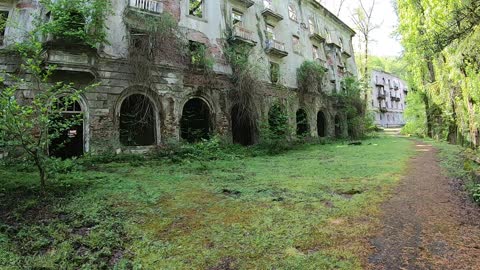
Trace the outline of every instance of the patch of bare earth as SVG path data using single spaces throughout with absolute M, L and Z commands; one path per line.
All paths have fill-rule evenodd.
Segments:
M 465 194 L 458 189 L 458 182 L 447 178 L 443 175 L 437 159 L 437 150 L 429 145 L 423 145 L 417 141 L 415 148 L 418 153 L 410 162 L 406 174 L 390 200 L 385 203 L 383 207 L 384 216 L 382 222 L 383 229 L 379 233 L 371 242 L 374 248 L 369 260 L 368 269 L 480 269 L 480 213 L 479 208 L 468 201 Z

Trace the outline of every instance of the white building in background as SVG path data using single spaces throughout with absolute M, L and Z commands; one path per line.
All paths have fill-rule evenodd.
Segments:
M 404 81 L 392 74 L 382 71 L 372 71 L 371 84 L 372 89 L 371 100 L 371 107 L 375 114 L 375 122 L 378 126 L 387 127 L 399 127 L 405 125 L 404 112 L 407 104 L 406 99 L 408 92 L 408 86 Z

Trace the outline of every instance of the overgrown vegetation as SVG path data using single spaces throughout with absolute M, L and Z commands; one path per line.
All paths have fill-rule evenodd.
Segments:
M 297 71 L 297 79 L 299 87 L 303 92 L 322 93 L 322 87 L 324 83 L 324 75 L 328 70 L 324 67 L 318 62 L 314 61 L 304 61 Z
M 342 90 L 338 93 L 332 94 L 330 97 L 337 107 L 340 113 L 346 116 L 348 129 L 348 134 L 351 139 L 359 139 L 364 138 L 367 133 L 373 126 L 373 118 L 366 112 L 365 100 L 361 98 L 362 88 L 360 82 L 352 77 L 346 77 L 342 82 Z
M 42 17 L 36 22 L 36 26 L 39 32 L 45 35 L 52 35 L 54 40 L 71 43 L 79 43 L 88 45 L 94 48 L 107 42 L 106 37 L 106 18 L 110 13 L 110 1 L 106 0 L 41 0 L 40 2 L 45 8 L 47 12 L 46 21 Z
M 252 136 L 251 144 L 252 144 L 258 141 L 259 123 L 259 109 L 256 102 L 258 97 L 256 93 L 262 93 L 263 91 L 264 83 L 260 80 L 258 75 L 260 70 L 258 66 L 254 64 L 249 60 L 252 52 L 252 47 L 245 44 L 234 43 L 230 38 L 227 38 L 227 42 L 224 47 L 224 53 L 233 71 L 231 78 L 234 86 L 234 88 L 231 94 L 231 100 L 234 101 L 234 106 L 236 110 L 231 112 L 233 118 L 237 119 L 239 126 L 250 130 L 250 136 Z
M 328 145 L 302 145 L 285 155 L 268 156 L 258 153 L 251 155 L 252 148 L 229 146 L 222 151 L 218 139 L 196 145 L 182 145 L 186 154 L 178 159 L 168 155 L 168 148 L 155 158 L 120 155 L 85 157 L 78 160 L 79 166 L 58 174 L 48 189 L 53 196 L 44 199 L 37 194 L 37 184 L 31 171 L 17 170 L 18 166 L 0 167 L 0 268 L 47 268 L 184 269 L 230 268 L 235 269 L 361 269 L 366 248 L 364 239 L 374 233 L 378 221 L 379 205 L 399 177 L 404 163 L 411 154 L 410 141 L 394 138 L 371 139 L 362 146 Z
M 409 125 L 409 130 L 424 131 L 424 135 L 477 148 L 480 144 L 479 119 L 479 111 L 478 104 L 480 100 L 478 89 L 480 79 L 478 55 L 479 55 L 480 25 L 480 2 L 472 0 L 436 1 L 412 1 L 402 0 L 397 2 L 400 21 L 399 31 L 402 36 L 402 42 L 405 48 L 405 58 L 409 65 L 411 91 L 409 95 L 416 95 L 415 101 L 423 101 L 423 106 L 408 106 L 406 111 L 411 111 L 410 115 L 419 115 L 418 119 L 425 119 L 425 121 L 418 121 Z
M 183 66 L 187 65 L 188 45 L 179 28 L 177 21 L 170 13 L 166 12 L 157 16 L 153 16 L 139 12 L 131 11 L 127 9 L 124 15 L 124 20 L 130 28 L 130 45 L 127 59 L 129 63 L 130 70 L 134 75 L 132 80 L 132 84 L 137 85 L 144 85 L 148 87 L 152 86 L 155 82 L 155 77 L 158 73 L 158 66 L 161 64 L 173 64 Z
M 53 140 L 59 137 L 71 127 L 82 120 L 83 116 L 66 118 L 62 113 L 68 107 L 79 99 L 79 94 L 85 89 L 74 89 L 72 85 L 61 83 L 50 84 L 49 80 L 56 66 L 44 65 L 42 43 L 38 41 L 36 36 L 31 36 L 29 39 L 17 45 L 16 51 L 22 58 L 21 73 L 29 74 L 30 78 L 29 83 L 19 74 L 4 73 L 2 79 L 5 86 L 0 92 L 0 145 L 7 149 L 12 155 L 19 150 L 33 161 L 38 170 L 42 189 L 44 190 L 49 173 L 49 151 Z M 26 84 L 34 96 L 29 99 L 21 97 L 20 92 Z

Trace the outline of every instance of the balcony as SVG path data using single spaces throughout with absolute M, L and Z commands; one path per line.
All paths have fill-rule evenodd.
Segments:
M 234 25 L 232 32 L 232 35 L 231 42 L 237 42 L 246 44 L 246 45 L 254 47 L 257 43 L 254 36 L 254 32 L 249 30 L 242 26 L 237 24 L 238 25 Z
M 379 108 L 380 112 L 381 112 L 385 113 L 389 111 L 388 110 L 386 106 L 383 105 Z
M 350 53 L 345 50 L 342 51 L 342 56 L 346 57 L 347 58 L 351 58 L 352 57 L 351 53 Z
M 134 9 L 146 12 L 154 13 L 158 14 L 162 13 L 163 9 L 163 5 L 161 1 L 157 0 L 129 0 L 129 6 Z
M 313 31 L 315 32 L 310 32 L 309 38 L 313 41 L 316 41 L 321 43 L 325 42 L 325 36 L 320 33 L 317 32 L 319 31 Z
M 378 80 L 378 78 L 375 82 L 375 85 L 378 86 L 384 87 L 385 86 L 385 82 L 382 80 Z
M 237 3 L 241 5 L 245 8 L 249 8 L 254 5 L 255 2 L 252 0 L 232 0 L 232 1 Z
M 385 99 L 386 97 L 385 93 L 381 92 L 379 93 L 378 94 L 377 98 L 380 99 Z
M 395 96 L 391 96 L 391 101 L 396 101 L 397 98 Z
M 282 58 L 288 56 L 288 53 L 285 48 L 285 44 L 281 42 L 271 39 L 270 40 L 266 40 L 266 53 L 268 54 Z
M 395 101 L 400 102 L 401 100 L 401 98 L 400 97 L 396 97 Z
M 274 24 L 276 24 L 282 20 L 283 20 L 283 16 L 269 8 L 265 8 L 262 12 L 262 15 L 267 22 Z
M 399 90 L 399 85 L 398 84 L 394 84 L 394 88 L 393 86 L 394 90 Z

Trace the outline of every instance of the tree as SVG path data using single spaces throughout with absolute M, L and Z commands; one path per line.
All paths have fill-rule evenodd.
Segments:
M 57 119 L 62 119 L 62 111 L 68 106 L 77 100 L 82 90 L 76 90 L 70 84 L 58 83 L 50 84 L 49 79 L 56 67 L 49 65 L 43 68 L 43 51 L 42 44 L 32 36 L 30 40 L 17 46 L 15 50 L 22 59 L 21 71 L 29 77 L 28 81 L 16 74 L 4 74 L 2 81 L 4 85 L 0 92 L 0 141 L 5 147 L 17 150 L 21 149 L 35 164 L 39 173 L 41 187 L 43 191 L 49 174 L 48 162 L 49 156 L 49 146 L 52 140 L 57 138 L 70 127 L 82 119 L 70 118 L 59 121 L 53 121 Z M 25 86 L 35 94 L 30 100 L 21 99 L 19 94 Z

